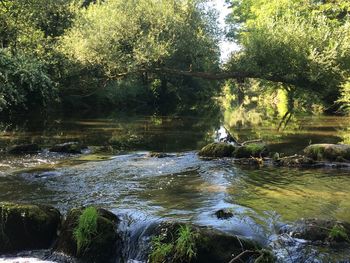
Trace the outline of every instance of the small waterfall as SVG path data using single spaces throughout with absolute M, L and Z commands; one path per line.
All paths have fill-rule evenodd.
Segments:
M 115 263 L 143 263 L 147 262 L 147 258 L 150 247 L 150 238 L 156 227 L 159 223 L 159 221 L 155 219 L 143 218 L 144 219 L 130 217 L 132 216 L 125 214 L 123 215 L 119 215 L 121 221 L 118 228 L 118 232 L 120 233 L 122 240 L 122 250 L 117 259 Z

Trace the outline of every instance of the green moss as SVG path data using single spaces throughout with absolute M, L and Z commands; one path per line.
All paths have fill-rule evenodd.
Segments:
M 304 153 L 309 157 L 315 160 L 320 161 L 350 161 L 350 145 L 340 144 L 312 144 L 314 145 L 310 145 L 304 149 Z
M 118 252 L 117 241 L 120 238 L 116 230 L 119 220 L 117 216 L 110 212 L 101 208 L 89 207 L 87 208 L 76 208 L 69 211 L 61 229 L 61 234 L 54 247 L 55 250 L 80 259 L 84 262 L 91 263 L 101 263 L 114 262 L 115 256 Z
M 348 235 L 345 229 L 342 225 L 339 224 L 335 224 L 332 228 L 329 233 L 329 237 L 331 240 L 338 241 L 343 241 L 350 242 L 350 240 Z
M 60 212 L 52 207 L 47 206 L 26 204 L 6 203 L 0 203 L 0 251 L 6 251 L 4 252 L 35 248 L 45 248 L 49 247 L 52 241 L 55 236 L 60 223 Z
M 266 155 L 268 153 L 266 145 L 261 143 L 251 143 L 253 144 L 249 144 L 236 148 L 236 149 L 234 153 L 234 157 L 239 158 L 240 158 L 261 157 Z
M 234 151 L 235 151 L 235 147 L 233 145 L 226 143 L 220 142 L 222 143 L 212 143 L 204 147 L 200 150 L 198 154 L 201 156 L 206 157 L 230 157 L 232 156 Z
M 79 222 L 77 227 L 74 230 L 74 237 L 77 243 L 77 253 L 80 254 L 84 254 L 84 251 L 89 248 L 90 245 L 92 241 L 92 238 L 96 235 L 97 231 L 97 226 L 98 212 L 96 208 L 92 207 L 87 207 L 83 212 L 79 218 Z

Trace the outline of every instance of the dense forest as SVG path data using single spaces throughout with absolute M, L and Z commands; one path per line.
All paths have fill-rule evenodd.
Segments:
M 227 30 L 219 28 L 217 11 L 204 0 L 148 0 L 132 1 L 110 0 L 0 0 L 0 110 L 5 114 L 36 110 L 45 111 L 59 108 L 84 110 L 93 109 L 152 109 L 165 106 L 169 108 L 189 108 L 207 104 L 215 98 L 221 97 L 220 103 L 226 107 L 248 108 L 251 103 L 265 107 L 274 101 L 276 105 L 283 104 L 285 114 L 295 111 L 342 113 L 350 109 L 350 1 L 343 0 L 226 0 L 232 12 L 226 17 Z M 220 61 L 219 41 L 225 38 L 238 44 L 240 49 L 232 53 L 227 61 Z

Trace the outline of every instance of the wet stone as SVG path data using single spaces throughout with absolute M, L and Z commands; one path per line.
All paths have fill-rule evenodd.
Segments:
M 56 209 L 50 206 L 26 204 L 4 203 L 0 203 L 0 252 L 9 252 L 33 249 L 42 249 L 49 248 L 56 237 L 57 231 L 60 225 L 61 219 L 60 212 Z
M 207 227 L 201 227 L 196 225 L 176 222 L 161 222 L 154 230 L 152 234 L 151 245 L 148 262 L 165 262 L 180 263 L 184 262 L 199 263 L 215 263 L 230 262 L 236 256 L 241 255 L 239 260 L 243 262 L 253 262 L 260 257 L 261 262 L 274 262 L 274 258 L 271 253 L 266 251 L 256 242 L 244 238 L 229 234 Z M 190 249 L 193 253 L 191 259 L 187 253 L 183 254 L 182 244 L 186 244 L 185 250 Z M 241 254 L 244 250 L 248 253 Z
M 96 224 L 96 230 L 90 235 L 88 245 L 83 249 L 79 249 L 77 238 L 74 234 L 79 224 L 79 222 L 86 208 L 76 208 L 70 210 L 67 215 L 62 227 L 61 232 L 53 251 L 62 252 L 68 255 L 82 260 L 88 263 L 102 263 L 115 262 L 116 257 L 120 250 L 121 246 L 119 242 L 121 238 L 117 232 L 117 226 L 120 221 L 118 217 L 112 213 L 104 209 L 96 208 L 97 213 Z
M 42 149 L 36 144 L 21 144 L 17 145 L 14 145 L 8 148 L 7 151 L 8 154 L 14 154 L 12 155 L 21 154 L 26 154 L 37 153 Z
M 64 153 L 77 154 L 81 154 L 86 147 L 82 146 L 80 143 L 76 142 L 66 142 L 68 143 L 58 144 L 54 146 L 49 149 L 50 152 Z
M 215 216 L 216 215 L 218 219 L 228 219 L 233 217 L 233 213 L 231 209 L 227 209 L 227 208 L 225 209 L 221 209 L 215 212 Z
M 334 220 L 310 219 L 303 219 L 298 221 L 292 226 L 285 227 L 281 229 L 280 233 L 289 233 L 292 237 L 305 240 L 316 243 L 333 245 L 339 243 L 350 244 L 350 223 L 342 222 Z
M 346 162 L 350 162 L 350 145 L 342 144 L 314 144 L 309 146 L 304 149 L 304 151 L 305 155 L 310 158 L 317 161 L 327 161 Z

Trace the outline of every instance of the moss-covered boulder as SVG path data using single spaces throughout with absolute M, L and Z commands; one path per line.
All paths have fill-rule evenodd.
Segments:
M 4 203 L 0 203 L 0 253 L 32 249 L 42 249 L 49 248 L 56 237 L 57 232 L 60 225 L 61 219 L 60 212 L 56 209 L 49 206 L 26 204 Z
M 248 144 L 243 146 L 237 147 L 234 152 L 233 155 L 235 158 L 240 158 L 259 157 L 264 157 L 268 155 L 268 150 L 266 144 L 260 143 L 251 143 L 253 144 Z
M 121 239 L 117 232 L 117 227 L 119 220 L 117 216 L 107 210 L 91 207 L 86 208 L 78 208 L 70 210 L 67 215 L 62 227 L 61 233 L 55 246 L 55 250 L 77 258 L 81 259 L 85 262 L 102 263 L 114 262 L 118 249 L 118 241 Z
M 292 156 L 288 156 L 279 158 L 275 158 L 273 161 L 273 164 L 277 166 L 290 167 L 305 168 L 314 167 L 316 164 L 316 162 L 312 159 L 308 157 L 301 155 L 294 155 Z
M 199 151 L 198 155 L 204 157 L 212 157 L 216 158 L 227 157 L 232 157 L 235 150 L 236 149 L 235 146 L 231 145 L 232 144 L 221 142 L 217 142 L 219 143 L 213 143 L 209 144 L 204 147 Z
M 340 144 L 314 144 L 309 146 L 304 149 L 304 151 L 305 155 L 310 158 L 317 161 L 329 161 L 346 162 L 350 162 L 350 145 Z
M 12 155 L 23 154 L 27 154 L 36 153 L 40 151 L 42 149 L 36 144 L 17 144 L 19 145 L 14 145 L 8 148 L 7 151 L 8 154 L 14 154 Z
M 86 147 L 77 142 L 66 142 L 68 143 L 58 144 L 53 146 L 48 150 L 51 152 L 64 153 L 77 154 L 81 154 Z
M 215 263 L 230 262 L 235 256 L 242 255 L 239 259 L 243 262 L 251 262 L 261 256 L 265 261 L 258 262 L 274 262 L 274 258 L 271 253 L 265 251 L 255 242 L 206 227 L 201 227 L 190 224 L 171 222 L 162 222 L 155 230 L 152 237 L 150 252 L 148 258 L 148 262 L 153 263 L 167 262 L 178 263 L 186 262 L 197 263 Z M 242 254 L 245 250 L 247 253 Z
M 344 243 L 350 244 L 350 223 L 342 222 L 334 220 L 310 219 L 304 219 L 298 221 L 292 226 L 286 227 L 281 230 L 281 232 L 289 232 L 293 238 L 297 238 L 304 239 L 312 242 L 321 243 L 331 244 Z

